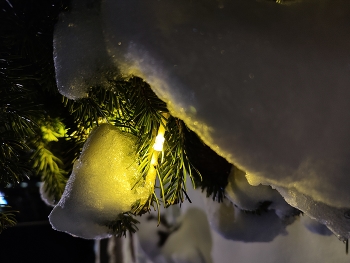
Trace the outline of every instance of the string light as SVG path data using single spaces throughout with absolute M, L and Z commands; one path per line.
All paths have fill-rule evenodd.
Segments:
M 156 178 L 156 166 L 158 165 L 158 161 L 159 153 L 163 151 L 163 147 L 165 139 L 164 136 L 165 132 L 165 128 L 167 124 L 167 120 L 170 116 L 169 113 L 162 113 L 162 114 L 164 118 L 161 123 L 159 127 L 157 136 L 156 136 L 154 145 L 153 146 L 154 151 L 152 154 L 151 161 L 151 165 L 146 177 L 146 181 L 150 182 L 154 184 L 154 182 Z
M 155 142 L 153 146 L 153 149 L 157 151 L 161 151 L 163 150 L 164 140 L 165 142 L 164 134 L 165 130 L 163 126 L 162 125 L 159 129 L 158 134 L 155 139 Z

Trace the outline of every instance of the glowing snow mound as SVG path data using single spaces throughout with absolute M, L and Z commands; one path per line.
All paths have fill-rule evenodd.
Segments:
M 151 189 L 141 187 L 132 189 L 138 176 L 135 148 L 136 137 L 130 134 L 124 133 L 114 126 L 107 124 L 103 124 L 93 130 L 90 135 L 84 146 L 80 157 L 74 164 L 73 172 L 69 179 L 62 197 L 49 216 L 50 222 L 54 229 L 87 239 L 98 239 L 107 237 L 111 234 L 106 224 L 115 219 L 121 213 L 130 211 L 133 204 L 139 200 L 145 200 L 149 197 Z

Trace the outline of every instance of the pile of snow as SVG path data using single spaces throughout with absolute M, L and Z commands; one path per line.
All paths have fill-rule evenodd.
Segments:
M 310 263 L 323 262 L 331 262 L 344 263 L 349 262 L 349 256 L 345 252 L 345 244 L 339 241 L 335 235 L 327 235 L 331 232 L 325 227 L 305 215 L 297 217 L 293 224 L 288 225 L 283 231 L 281 228 L 281 234 L 277 236 L 270 242 L 242 242 L 242 240 L 235 240 L 227 234 L 226 235 L 216 229 L 211 231 L 212 237 L 212 253 L 213 262 L 218 263 L 230 263 L 234 262 L 247 263 L 257 262 L 262 263 L 282 262 L 287 263 L 306 262 Z M 212 226 L 216 223 L 220 223 L 220 229 L 224 229 L 226 223 L 228 228 L 234 234 L 233 228 L 231 227 L 232 221 L 224 220 L 224 216 L 221 214 L 221 222 L 210 212 L 215 212 L 220 204 L 207 199 L 206 194 L 198 190 L 192 190 L 188 181 L 188 195 L 191 197 L 192 203 L 184 203 L 181 208 L 182 211 L 195 206 L 201 209 L 206 209 L 208 218 Z M 254 230 L 256 231 L 260 222 L 257 217 L 254 224 L 248 224 L 253 221 L 241 222 L 242 227 L 249 233 L 247 234 L 241 232 L 241 237 L 249 237 L 254 238 Z M 272 237 L 269 232 L 261 228 L 260 231 L 255 232 L 261 238 L 263 233 Z M 267 224 L 266 219 L 262 224 Z M 306 230 L 305 225 L 311 231 Z M 235 234 L 239 234 L 238 229 Z M 235 213 L 237 208 L 235 207 Z M 259 217 L 259 215 L 254 216 Z
M 59 92 L 68 98 L 87 97 L 88 88 L 94 85 L 108 85 L 107 79 L 115 74 L 115 70 L 111 71 L 111 67 L 112 63 L 103 41 L 102 22 L 100 14 L 100 2 L 93 0 L 76 0 L 71 3 L 71 11 L 61 13 L 55 29 L 54 42 L 54 57 L 57 85 Z
M 225 189 L 225 196 L 237 207 L 242 210 L 247 211 L 255 212 L 261 210 L 273 210 L 280 219 L 288 221 L 295 216 L 298 212 L 295 208 L 291 207 L 282 197 L 277 190 L 273 189 L 269 186 L 260 185 L 256 186 L 250 185 L 247 180 L 244 172 L 240 170 L 235 167 L 233 167 L 230 174 L 228 178 L 228 184 Z
M 287 234 L 286 230 L 287 224 L 277 216 L 277 215 L 273 210 L 265 211 L 260 214 L 250 213 L 235 207 L 233 203 L 230 202 L 226 199 L 221 203 L 216 202 L 209 198 L 206 201 L 206 209 L 211 227 L 222 236 L 226 239 L 247 242 L 270 242 L 275 239 L 279 235 Z
M 212 240 L 210 228 L 206 214 L 202 209 L 191 207 L 184 213 L 178 217 L 174 225 L 161 225 L 157 228 L 157 218 L 147 218 L 146 220 L 144 215 L 140 220 L 139 230 L 137 233 L 141 248 L 150 259 L 155 263 L 211 263 L 213 262 L 211 254 L 212 250 Z
M 103 124 L 93 130 L 90 135 L 83 148 L 80 158 L 74 163 L 74 167 L 62 197 L 49 216 L 50 222 L 54 229 L 87 239 L 99 239 L 111 236 L 106 224 L 115 219 L 121 213 L 131 211 L 131 206 L 137 201 L 146 201 L 154 188 L 140 187 L 133 187 L 138 179 L 138 169 L 136 161 L 136 145 L 137 138 L 130 134 L 124 133 L 114 126 L 107 124 Z
M 138 75 L 148 82 L 159 97 L 166 102 L 172 114 L 182 119 L 215 151 L 247 173 L 248 182 L 253 185 L 270 185 L 281 193 L 288 203 L 326 225 L 342 239 L 350 238 L 350 222 L 348 210 L 350 206 L 350 167 L 349 163 L 350 153 L 350 88 L 350 36 L 347 32 L 350 13 L 350 2 L 339 0 L 319 0 L 297 1 L 290 5 L 279 5 L 271 1 L 241 0 L 230 1 L 204 0 L 170 0 L 164 1 L 108 0 L 104 1 L 93 1 L 93 8 L 84 1 L 76 1 L 71 13 L 63 15 L 59 21 L 55 35 L 55 62 L 60 92 L 72 98 L 84 97 L 91 83 L 89 78 L 104 60 L 107 51 L 109 60 L 103 66 L 119 68 L 125 76 Z M 86 17 L 90 17 L 91 7 L 96 13 L 90 18 L 100 22 L 89 31 Z M 73 21 L 76 27 L 75 37 L 67 33 L 71 29 L 66 21 Z M 76 90 L 72 81 L 77 78 L 86 85 Z M 93 63 L 101 57 L 101 62 Z M 66 72 L 61 70 L 67 66 Z

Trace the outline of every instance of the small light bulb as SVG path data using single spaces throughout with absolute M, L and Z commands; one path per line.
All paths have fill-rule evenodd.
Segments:
M 164 134 L 158 134 L 155 139 L 155 142 L 153 146 L 154 150 L 158 151 L 162 151 L 163 150 L 163 146 L 165 139 L 163 135 Z

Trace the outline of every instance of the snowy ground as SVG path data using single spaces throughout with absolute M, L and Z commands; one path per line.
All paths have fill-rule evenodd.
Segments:
M 226 239 L 216 232 L 212 230 L 212 255 L 214 263 L 232 263 L 236 262 L 243 263 L 250 263 L 254 262 L 265 263 L 296 263 L 305 262 L 309 263 L 330 262 L 344 263 L 350 261 L 350 255 L 346 255 L 345 250 L 345 244 L 337 239 L 336 235 L 331 235 L 327 236 L 313 233 L 305 228 L 302 217 L 286 228 L 287 234 L 278 236 L 270 242 L 247 243 L 240 241 L 234 241 Z M 190 191 L 190 196 L 193 204 L 186 203 L 182 206 L 184 211 L 190 207 L 195 206 L 199 207 L 203 209 L 205 205 L 202 194 L 198 191 Z

